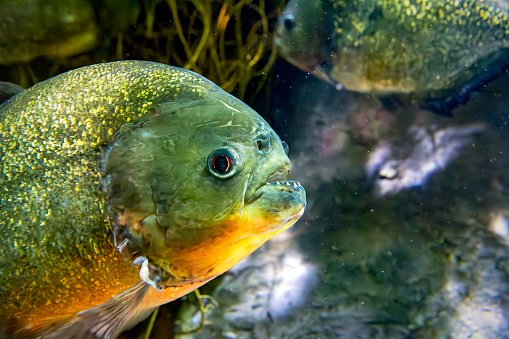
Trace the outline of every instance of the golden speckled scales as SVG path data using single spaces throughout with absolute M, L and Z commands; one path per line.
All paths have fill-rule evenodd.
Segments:
M 101 147 L 111 141 L 114 133 L 127 123 L 143 120 L 153 105 L 184 90 L 188 90 L 199 96 L 202 89 L 212 88 L 211 83 L 182 70 L 154 63 L 134 61 L 89 66 L 85 72 L 79 69 L 53 79 L 50 84 L 38 84 L 6 102 L 0 108 L 0 195 L 0 287 L 0 319 L 15 319 L 21 313 L 28 323 L 22 324 L 11 323 L 10 327 L 36 327 L 49 321 L 43 315 L 74 314 L 76 309 L 84 309 L 102 303 L 139 282 L 138 269 L 129 262 L 124 261 L 113 245 L 110 228 L 106 219 L 99 163 Z M 198 86 L 179 86 L 180 82 Z M 168 73 L 174 81 L 168 85 Z M 57 299 L 54 295 L 61 295 L 62 303 Z M 46 295 L 39 291 L 52 291 Z
M 366 1 L 359 0 L 355 2 L 329 1 L 337 13 L 343 13 L 335 18 L 334 28 L 337 39 L 336 66 L 330 76 L 345 84 L 346 88 L 362 92 L 391 93 L 422 93 L 459 88 L 486 69 L 493 68 L 493 64 L 507 59 L 502 50 L 509 46 L 509 6 L 505 1 L 441 0 L 388 0 Z M 364 54 L 362 58 L 355 57 L 360 51 Z M 357 77 L 350 76 L 354 71 Z

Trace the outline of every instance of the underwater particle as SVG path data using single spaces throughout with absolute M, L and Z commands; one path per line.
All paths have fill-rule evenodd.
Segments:
M 206 79 L 191 71 L 152 62 L 122 61 L 84 67 L 59 75 L 12 96 L 0 105 L 0 174 L 1 195 L 0 228 L 3 236 L 0 242 L 0 300 L 4 306 L 0 311 L 0 336 L 90 336 L 114 338 L 147 316 L 153 308 L 190 292 L 229 269 L 265 242 L 285 231 L 299 219 L 305 208 L 305 192 L 298 182 L 287 180 L 291 166 L 280 138 L 256 112 Z M 266 140 L 263 152 L 259 152 L 257 140 Z

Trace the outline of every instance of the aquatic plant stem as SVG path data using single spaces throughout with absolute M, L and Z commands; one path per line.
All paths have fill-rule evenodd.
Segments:
M 261 18 L 261 22 L 263 30 L 263 34 L 262 38 L 263 40 L 258 42 L 258 47 L 256 52 L 252 59 L 248 63 L 247 67 L 249 70 L 257 64 L 263 54 L 264 48 L 264 43 L 267 39 L 268 33 L 268 21 L 265 12 L 264 0 L 260 0 L 260 5 L 256 7 L 254 6 L 250 6 L 254 9 L 257 10 Z M 258 25 L 254 25 L 250 32 L 249 36 L 258 29 Z
M 149 339 L 158 314 L 159 308 L 161 307 L 157 307 L 152 314 L 148 325 L 147 330 L 145 334 L 144 339 Z
M 116 55 L 117 60 L 123 60 L 123 33 L 119 33 L 117 36 Z
M 177 33 L 177 34 L 183 45 L 185 53 L 187 58 L 190 58 L 191 54 L 190 46 L 189 45 L 184 35 L 180 21 L 178 15 L 178 11 L 177 7 L 176 0 L 166 0 L 169 5 L 171 10 Z
M 208 37 L 210 33 L 211 22 L 210 5 L 207 9 L 204 7 L 202 2 L 195 0 L 191 0 L 195 6 L 202 16 L 203 24 L 203 30 L 201 38 L 196 49 L 191 57 L 183 68 L 190 69 L 194 66 L 204 47 L 207 41 Z
M 155 9 L 155 2 L 154 0 L 150 0 L 145 2 L 146 21 L 146 25 L 145 36 L 148 39 L 152 38 L 153 28 L 155 17 L 155 13 L 154 15 Z

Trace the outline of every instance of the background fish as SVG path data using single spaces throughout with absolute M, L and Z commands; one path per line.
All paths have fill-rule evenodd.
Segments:
M 53 60 L 61 63 L 68 58 L 95 50 L 101 45 L 103 49 L 111 39 L 111 35 L 119 37 L 127 30 L 127 26 L 135 22 L 139 12 L 140 3 L 133 0 L 109 0 L 101 1 L 79 0 L 60 1 L 54 0 L 2 0 L 0 6 L 0 66 L 12 66 L 28 63 L 38 58 Z M 46 74 L 53 72 L 58 66 L 53 65 L 50 70 L 45 69 Z M 29 68 L 31 74 L 25 74 L 32 78 L 36 76 L 33 69 Z M 4 72 L 9 73 L 6 67 Z
M 6 65 L 30 61 L 37 57 L 63 58 L 89 51 L 99 44 L 98 36 L 100 32 L 91 3 L 85 0 L 72 0 L 64 2 L 49 0 L 40 1 L 24 0 L 3 0 L 0 4 L 0 51 L 0 64 Z
M 173 300 L 191 291 L 230 268 L 266 241 L 287 229 L 303 214 L 306 194 L 300 184 L 286 180 L 290 171 L 290 163 L 279 137 L 257 113 L 204 78 L 190 71 L 151 62 L 124 61 L 89 66 L 54 77 L 17 94 L 0 105 L 0 154 L 1 158 L 0 241 L 0 334 L 12 336 L 73 337 L 85 336 L 114 337 L 146 316 L 153 307 Z
M 450 115 L 452 109 L 467 102 L 472 91 L 477 90 L 491 81 L 507 68 L 509 39 L 508 2 L 499 0 L 476 1 L 470 0 L 455 1 L 437 0 L 356 0 L 352 1 L 332 0 L 309 0 L 299 1 L 291 0 L 279 18 L 277 44 L 281 54 L 286 60 L 302 69 L 348 90 L 381 96 L 403 93 L 412 93 L 424 107 L 438 113 Z

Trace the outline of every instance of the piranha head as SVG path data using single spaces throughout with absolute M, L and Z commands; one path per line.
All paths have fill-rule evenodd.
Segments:
M 327 67 L 328 69 L 332 56 L 332 51 L 334 44 L 334 25 L 332 13 L 332 8 L 322 1 L 314 0 L 290 0 L 285 9 L 278 19 L 275 41 L 279 54 L 286 60 L 295 66 L 320 78 L 326 81 L 336 83 L 329 78 Z
M 125 258 L 143 264 L 140 274 L 143 280 L 158 289 L 206 281 L 226 271 L 268 240 L 288 229 L 302 215 L 306 203 L 305 192 L 299 183 L 287 180 L 291 167 L 284 144 L 267 123 L 254 111 L 237 99 L 217 88 L 212 90 L 201 90 L 200 94 L 179 95 L 178 101 L 171 99 L 156 106 L 147 120 L 136 125 L 126 125 L 118 134 L 115 141 L 104 156 L 103 168 L 108 199 L 108 214 L 113 224 L 116 246 Z

